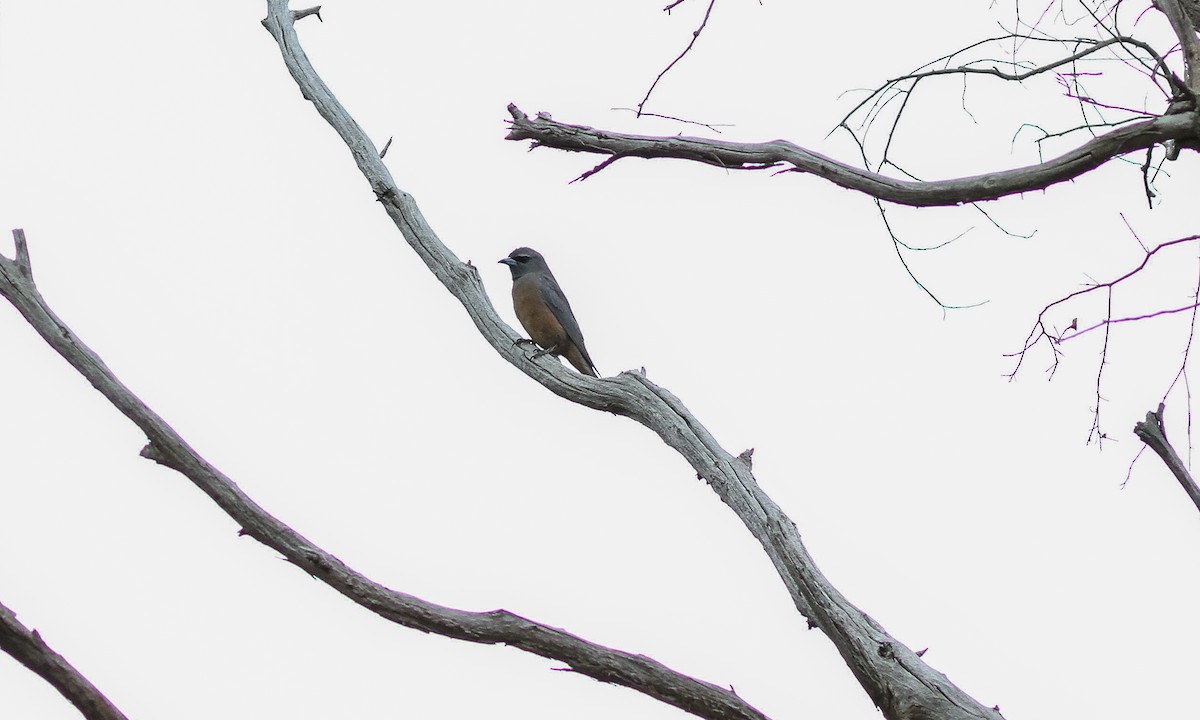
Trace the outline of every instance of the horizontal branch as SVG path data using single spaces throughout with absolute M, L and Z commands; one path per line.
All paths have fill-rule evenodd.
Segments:
M 466 311 L 484 339 L 508 362 L 558 396 L 585 406 L 626 416 L 653 431 L 670 447 L 680 453 L 747 527 L 768 554 L 798 610 L 826 634 L 873 701 L 889 720 L 955 720 L 1000 719 L 999 712 L 979 704 L 847 600 L 824 577 L 802 543 L 794 523 L 758 485 L 748 461 L 728 453 L 675 396 L 638 373 L 627 372 L 613 378 L 595 379 L 568 370 L 552 358 L 531 359 L 516 333 L 497 316 L 475 267 L 462 261 L 444 245 L 426 221 L 412 196 L 398 188 L 367 135 L 320 78 L 302 49 L 284 0 L 268 0 L 269 14 L 264 24 L 277 41 L 286 66 L 302 93 L 342 139 L 379 201 L 412 249 Z M 657 691 L 637 688 L 653 696 Z
M 0 649 L 45 680 L 77 708 L 87 720 L 126 720 L 126 716 L 117 709 L 102 693 L 65 659 L 48 646 L 37 631 L 26 628 L 17 618 L 16 613 L 0 603 Z
M 947 180 L 917 181 L 894 178 L 843 163 L 784 140 L 755 143 L 745 143 L 685 136 L 649 136 L 621 133 L 553 121 L 546 113 L 531 119 L 514 104 L 507 106 L 513 122 L 506 140 L 532 140 L 535 146 L 621 157 L 686 159 L 728 169 L 772 169 L 816 175 L 835 184 L 886 201 L 909 206 L 945 206 L 984 201 L 1045 188 L 1080 176 L 1115 158 L 1171 140 L 1197 138 L 1197 113 L 1192 111 L 1131 123 L 1089 140 L 1076 149 L 1036 165 Z

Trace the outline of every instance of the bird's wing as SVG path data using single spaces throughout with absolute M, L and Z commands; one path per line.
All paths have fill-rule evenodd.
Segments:
M 586 361 L 594 370 L 595 366 L 586 349 L 580 328 L 567 299 L 554 277 L 547 273 L 539 278 L 539 291 L 543 300 L 561 324 L 569 339 L 580 351 Z

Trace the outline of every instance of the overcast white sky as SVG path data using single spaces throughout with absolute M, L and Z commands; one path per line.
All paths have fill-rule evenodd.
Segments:
M 1142 255 L 1119 213 L 1152 245 L 1195 231 L 1195 157 L 1170 165 L 1155 210 L 1147 209 L 1137 168 L 1119 163 L 1045 193 L 989 204 L 990 213 L 1025 240 L 1000 233 L 972 208 L 888 211 L 907 242 L 930 245 L 976 228 L 948 249 L 909 257 L 915 272 L 949 304 L 989 303 L 945 315 L 905 276 L 870 200 L 807 176 L 736 173 L 679 161 L 622 161 L 584 183 L 566 183 L 598 160 L 503 141 L 507 102 L 573 122 L 652 134 L 696 130 L 624 113 L 687 40 L 706 3 L 692 0 L 669 18 L 658 3 L 333 2 L 299 31 L 316 69 L 379 146 L 395 135 L 386 162 L 448 246 L 477 265 L 497 307 L 512 321 L 507 269 L 494 262 L 520 244 L 541 249 L 566 290 L 602 375 L 639 367 L 680 397 L 732 453 L 753 446 L 758 481 L 792 516 L 824 572 L 853 601 L 975 697 L 1011 718 L 1179 716 L 1194 708 L 1200 544 L 1198 513 L 1155 457 L 1144 457 L 1120 487 L 1139 444 L 1129 431 L 1168 387 L 1187 337 L 1187 314 L 1114 331 L 1103 387 L 1104 450 L 1088 444 L 1101 333 L 1072 342 L 1055 381 L 1046 383 L 1044 353 L 1012 384 L 1002 377 L 1040 307 L 1086 282 L 1123 273 Z M 498 358 L 394 230 L 338 139 L 299 94 L 261 20 L 265 3 L 43 2 L 5 2 L 0 17 L 0 229 L 26 228 L 38 285 L 51 306 L 132 389 L 269 511 L 373 579 L 432 601 L 473 610 L 504 608 L 727 686 L 776 719 L 878 716 L 824 635 L 806 630 L 760 547 L 684 462 L 638 424 L 562 402 Z M 682 717 L 682 712 L 511 649 L 470 645 L 394 626 L 364 611 L 254 543 L 185 479 L 137 457 L 145 439 L 5 305 L 1 310 L 0 598 L 133 718 Z M 862 89 L 989 34 L 1013 13 L 985 2 L 862 4 L 722 1 L 695 50 L 660 86 L 649 110 L 719 123 L 734 140 L 786 138 L 838 158 L 855 158 L 845 137 L 824 138 Z M 958 80 L 914 103 L 897 155 L 924 178 L 977 173 L 1036 161 L 1020 123 L 1078 124 L 1050 78 L 1028 89 L 971 81 L 964 102 Z M 72 719 L 78 714 L 40 678 L 0 656 L 0 717 Z M 1130 314 L 1186 303 L 1197 268 L 1194 249 L 1184 249 L 1121 301 Z M 1182 397 L 1167 406 L 1175 439 L 1186 448 Z M 1166 23 L 1150 12 L 1135 30 L 1161 40 Z M 1130 86 L 1125 102 L 1160 108 L 1143 86 Z M 1095 302 L 1078 308 L 1081 325 L 1102 317 Z

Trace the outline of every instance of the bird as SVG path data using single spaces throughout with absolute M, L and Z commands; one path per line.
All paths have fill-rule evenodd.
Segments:
M 513 280 L 512 293 L 514 308 L 517 318 L 534 343 L 542 348 L 533 357 L 548 354 L 564 357 L 580 373 L 598 378 L 598 372 L 586 349 L 581 331 L 567 299 L 542 255 L 529 247 L 519 247 L 498 262 L 509 267 Z

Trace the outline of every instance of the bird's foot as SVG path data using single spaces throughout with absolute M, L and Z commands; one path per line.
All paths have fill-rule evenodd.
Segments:
M 540 349 L 534 352 L 529 358 L 530 360 L 534 360 L 548 354 L 554 353 L 557 349 L 557 345 L 547 348 Z

